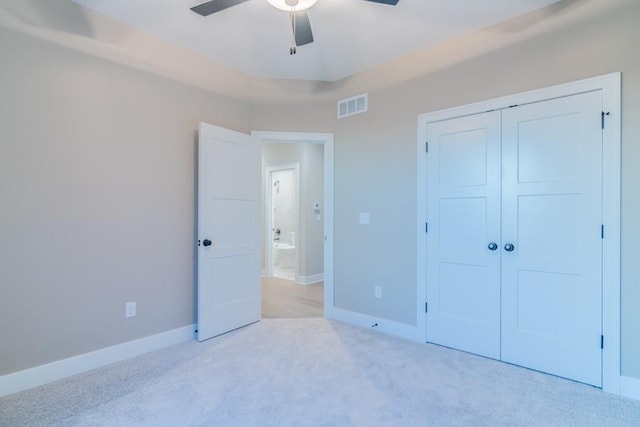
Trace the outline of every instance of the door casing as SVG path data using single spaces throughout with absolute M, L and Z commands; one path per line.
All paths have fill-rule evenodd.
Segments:
M 426 187 L 427 167 L 426 162 L 427 124 L 488 111 L 537 102 L 598 90 L 602 91 L 605 116 L 603 134 L 603 218 L 605 229 L 605 238 L 603 242 L 603 332 L 605 342 L 602 367 L 604 391 L 620 394 L 620 207 L 621 111 L 621 73 L 613 73 L 605 75 L 471 104 L 425 114 L 418 116 L 417 165 L 417 292 L 418 334 L 426 340 L 426 315 L 425 311 L 426 293 L 426 265 L 427 250 L 425 229 L 426 215 Z

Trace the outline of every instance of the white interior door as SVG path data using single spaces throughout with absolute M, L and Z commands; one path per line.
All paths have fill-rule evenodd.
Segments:
M 427 341 L 494 358 L 500 358 L 500 252 L 498 248 L 500 241 L 500 125 L 500 111 L 496 111 L 429 124 L 427 130 L 429 149 L 428 157 L 427 210 L 429 229 L 427 235 L 427 278 L 429 285 L 427 289 Z
M 502 360 L 601 387 L 602 282 L 602 134 L 600 119 L 602 108 L 602 94 L 598 91 L 503 110 L 503 194 L 502 297 Z M 513 251 L 505 251 L 506 244 L 513 244 Z
M 260 262 L 260 164 L 261 146 L 259 141 L 250 136 L 201 122 L 199 131 L 198 186 L 198 340 L 202 341 L 259 320 L 261 316 Z

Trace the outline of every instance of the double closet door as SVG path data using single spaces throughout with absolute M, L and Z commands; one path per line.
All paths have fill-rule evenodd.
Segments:
M 429 225 L 427 237 L 427 341 L 497 359 L 597 386 L 602 386 L 602 133 L 601 125 L 602 97 L 600 90 L 587 93 L 432 123 L 427 126 L 428 142 L 427 216 Z

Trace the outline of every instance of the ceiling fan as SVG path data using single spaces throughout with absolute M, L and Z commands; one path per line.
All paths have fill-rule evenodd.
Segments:
M 311 43 L 314 41 L 309 19 L 306 10 L 315 4 L 318 0 L 267 0 L 271 5 L 281 10 L 289 12 L 290 16 L 293 39 L 290 49 L 290 55 L 296 54 L 297 47 Z M 191 10 L 203 16 L 207 16 L 231 7 L 245 2 L 250 0 L 211 0 L 191 8 Z M 364 0 L 366 1 L 395 6 L 400 0 Z

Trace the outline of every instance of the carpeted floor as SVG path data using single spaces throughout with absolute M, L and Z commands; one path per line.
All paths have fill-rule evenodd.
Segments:
M 404 426 L 640 426 L 640 402 L 617 397 L 585 385 L 441 347 L 410 342 L 321 318 L 304 319 L 268 319 L 203 343 L 189 342 L 0 399 L 0 426 Z

